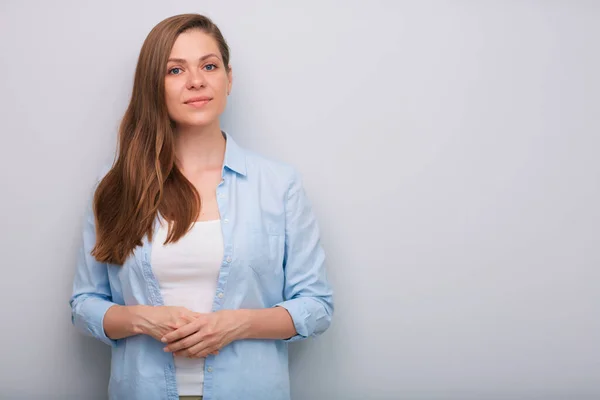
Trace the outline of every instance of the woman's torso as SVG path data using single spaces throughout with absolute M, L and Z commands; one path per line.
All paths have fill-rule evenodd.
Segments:
M 285 203 L 287 191 L 294 176 L 293 168 L 285 164 L 269 160 L 240 148 L 229 136 L 222 178 L 215 190 L 216 204 L 218 208 L 222 238 L 222 257 L 212 298 L 211 310 L 271 307 L 283 301 L 284 273 L 283 269 L 285 237 Z M 208 356 L 204 364 L 204 398 L 232 399 L 236 398 L 289 399 L 289 387 L 287 343 L 282 340 L 238 340 L 221 349 L 218 356 Z M 148 336 L 140 335 L 117 341 L 113 351 L 109 389 L 112 398 L 176 400 L 178 396 L 173 355 L 162 351 L 163 344 Z M 108 273 L 114 303 L 126 305 L 166 305 L 152 262 L 153 244 L 146 237 L 122 266 L 108 265 Z M 157 217 L 155 227 L 159 227 L 160 221 Z

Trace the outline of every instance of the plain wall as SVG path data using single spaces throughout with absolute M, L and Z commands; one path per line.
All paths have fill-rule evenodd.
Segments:
M 600 2 L 588 1 L 168 1 L 5 1 L 0 1 L 0 175 L 2 191 L 0 201 L 2 276 L 0 280 L 1 316 L 0 399 L 105 399 L 110 357 L 108 346 L 78 334 L 71 325 L 68 301 L 80 238 L 81 216 L 96 174 L 113 155 L 118 124 L 128 102 L 139 49 L 149 30 L 163 18 L 183 12 L 201 12 L 213 18 L 231 45 L 234 87 L 222 124 L 243 146 L 295 165 L 300 171 L 320 222 L 336 304 L 333 326 L 320 338 L 292 345 L 291 363 L 293 399 L 473 399 L 600 399 L 600 235 L 600 55 Z

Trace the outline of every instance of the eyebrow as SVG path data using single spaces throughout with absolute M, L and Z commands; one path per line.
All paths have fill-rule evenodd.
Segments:
M 209 53 L 199 58 L 199 61 L 203 61 L 211 57 L 215 57 L 220 60 L 220 59 L 217 54 L 213 53 Z M 180 58 L 170 58 L 169 57 L 168 62 L 173 62 L 178 63 L 185 64 L 188 62 L 184 59 Z

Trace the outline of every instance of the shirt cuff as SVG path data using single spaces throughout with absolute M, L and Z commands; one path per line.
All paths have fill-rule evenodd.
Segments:
M 109 338 L 106 334 L 103 327 L 103 321 L 107 310 L 116 303 L 100 298 L 91 296 L 80 300 L 79 309 L 73 314 L 73 323 L 83 332 L 103 342 L 112 347 L 116 347 L 117 341 Z
M 285 342 L 293 342 L 305 339 L 310 336 L 311 332 L 315 329 L 311 329 L 311 315 L 306 304 L 303 303 L 305 299 L 297 298 L 278 303 L 274 307 L 280 306 L 286 309 L 290 315 L 297 333 L 296 335 L 282 341 Z

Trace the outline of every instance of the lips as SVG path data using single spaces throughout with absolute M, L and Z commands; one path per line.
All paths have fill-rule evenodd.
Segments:
M 213 99 L 207 96 L 197 96 L 189 99 L 184 102 L 185 104 L 200 103 L 205 103 Z
M 198 97 L 193 97 L 185 101 L 185 104 L 193 108 L 198 109 L 203 107 L 207 104 L 212 100 L 212 98 L 205 96 L 196 96 Z

